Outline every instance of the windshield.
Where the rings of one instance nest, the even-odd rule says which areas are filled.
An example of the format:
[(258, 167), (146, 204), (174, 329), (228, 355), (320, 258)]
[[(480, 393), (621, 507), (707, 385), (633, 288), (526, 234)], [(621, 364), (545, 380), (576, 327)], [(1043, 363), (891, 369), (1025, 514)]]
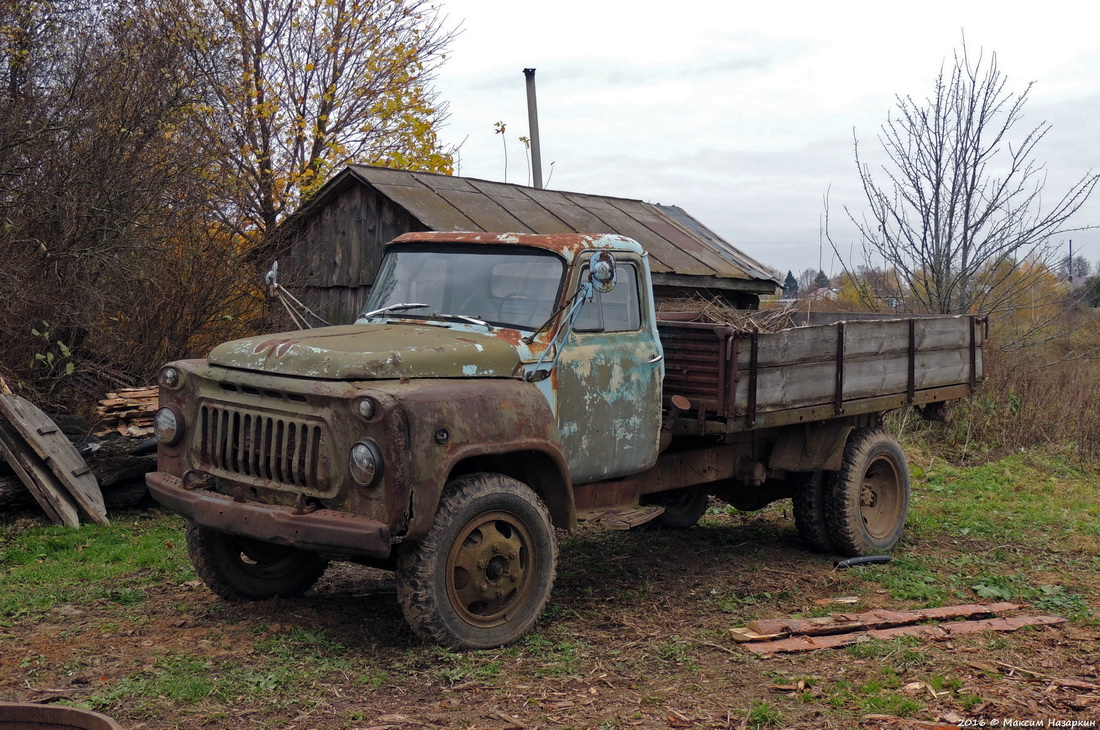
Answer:
[[(391, 248), (385, 257), (364, 312), (374, 312), (391, 306), (395, 309), (377, 316), (396, 316), (412, 318), (427, 318), (442, 316), (473, 318), (497, 325), (529, 330), (537, 329), (553, 314), (558, 299), (564, 271), (564, 261), (548, 252), (479, 246), (475, 248)], [(399, 309), (393, 305), (409, 305)]]

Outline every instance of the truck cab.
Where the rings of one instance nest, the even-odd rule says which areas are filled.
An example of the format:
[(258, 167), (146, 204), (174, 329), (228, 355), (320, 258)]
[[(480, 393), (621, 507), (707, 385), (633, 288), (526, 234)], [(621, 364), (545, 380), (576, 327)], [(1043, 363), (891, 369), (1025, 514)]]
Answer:
[(934, 417), (945, 401), (974, 393), (983, 379), (984, 316), (874, 317), (843, 315), (791, 323), (772, 331), (714, 321), (701, 312), (669, 313), (658, 322), (647, 255), (636, 241), (613, 235), (537, 235), (434, 232), (403, 235), (388, 245), (370, 299), (355, 324), (254, 337), (218, 345), (206, 359), (169, 363), (160, 373), (160, 408), (155, 417), (159, 469), (146, 478), (153, 497), (187, 518), (188, 553), (209, 588), (230, 601), (294, 595), (311, 587), (331, 560), (350, 560), (395, 570), (403, 615), (420, 638), (455, 648), (488, 648), (514, 641), (532, 627), (547, 601), (557, 572), (556, 528), (574, 530), (579, 517), (624, 529), (652, 520), (671, 528), (694, 526), (713, 495), (744, 511), (790, 497), (797, 529), (812, 550), (849, 556), (882, 554), (900, 542), (909, 509), (909, 474), (904, 450), (883, 427), (883, 413), (907, 406)]

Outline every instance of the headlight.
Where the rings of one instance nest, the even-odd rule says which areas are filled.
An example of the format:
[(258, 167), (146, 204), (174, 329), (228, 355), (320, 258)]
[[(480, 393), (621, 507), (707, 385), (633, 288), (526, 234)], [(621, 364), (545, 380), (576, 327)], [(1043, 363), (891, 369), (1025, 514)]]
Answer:
[(178, 387), (180, 383), (180, 373), (175, 367), (165, 367), (160, 374), (160, 384), (170, 389), (174, 389)]
[(153, 420), (154, 433), (158, 442), (164, 445), (169, 446), (176, 444), (182, 439), (184, 432), (184, 420), (177, 407), (171, 405), (160, 408), (156, 413)]
[(382, 455), (378, 447), (372, 440), (362, 440), (352, 446), (349, 456), (349, 468), (352, 476), (356, 482), (364, 486), (371, 486), (380, 478), (383, 468)]

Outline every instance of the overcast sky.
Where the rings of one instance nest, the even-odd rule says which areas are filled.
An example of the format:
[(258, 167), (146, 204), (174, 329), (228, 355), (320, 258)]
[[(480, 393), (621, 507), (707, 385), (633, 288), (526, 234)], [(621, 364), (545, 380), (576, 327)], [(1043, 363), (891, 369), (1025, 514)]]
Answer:
[[(519, 137), (528, 135), (524, 67), (535, 67), (543, 166), (548, 188), (636, 199), (679, 206), (746, 253), (783, 272), (817, 266), (825, 193), (830, 192), (831, 225), (845, 255), (855, 235), (843, 225), (843, 205), (863, 210), (853, 156), (853, 131), (865, 151), (878, 147), (877, 136), (899, 93), (926, 99), (941, 65), (965, 36), (970, 50), (995, 51), (1011, 90), (1020, 91), (1034, 81), (1021, 129), (1047, 121), (1053, 127), (1035, 155), (1047, 168), (1046, 202), (1052, 203), (1089, 169), (1100, 171), (1100, 33), (1087, 3), (1052, 0), (1037, 4), (1000, 0), (925, 0), (913, 3), (855, 2), (743, 2), (732, 0), (614, 2), (595, 0), (511, 3), (487, 0), (439, 0), (450, 25), (462, 25), (435, 87), (451, 113), (443, 141), (460, 146), (458, 175), (527, 184), (530, 172)], [(1064, 237), (1095, 266), (1100, 259), (1100, 231), (1082, 231)], [(1100, 225), (1100, 192), (1075, 223)], [(826, 242), (822, 264), (827, 273), (840, 270)], [(507, 124), (504, 138), (493, 130), (499, 120)]]

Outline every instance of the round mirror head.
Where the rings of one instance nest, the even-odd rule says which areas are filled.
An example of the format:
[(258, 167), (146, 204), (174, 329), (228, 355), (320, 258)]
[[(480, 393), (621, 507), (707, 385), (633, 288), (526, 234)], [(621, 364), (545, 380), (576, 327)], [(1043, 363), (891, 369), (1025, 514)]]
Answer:
[(590, 277), (595, 291), (602, 293), (610, 292), (615, 287), (616, 279), (615, 261), (613, 255), (605, 250), (594, 255), (590, 263)]

